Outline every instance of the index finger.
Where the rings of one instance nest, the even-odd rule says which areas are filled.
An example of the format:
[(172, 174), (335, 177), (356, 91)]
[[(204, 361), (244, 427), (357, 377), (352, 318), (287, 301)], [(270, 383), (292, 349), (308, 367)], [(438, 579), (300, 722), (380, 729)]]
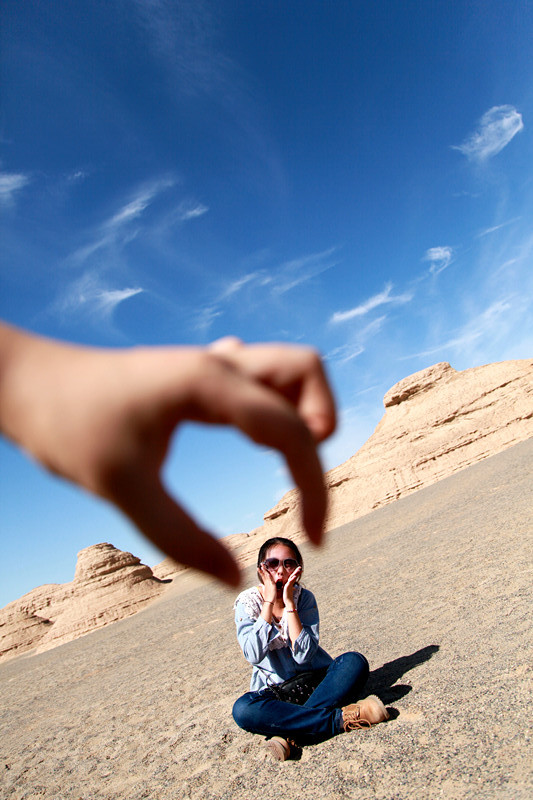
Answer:
[(291, 573), (288, 579), (287, 583), (291, 583), (295, 582), (302, 572), (301, 567), (298, 567)]
[[(322, 469), (318, 455), (315, 440), (307, 425), (293, 405), (276, 391), (228, 365), (218, 370), (213, 369), (203, 380), (196, 383), (193, 393), (196, 412), (202, 417), (202, 411), (212, 421), (237, 427), (255, 442), (278, 450), (285, 458), (289, 469), (300, 491), (302, 510), (302, 521), (310, 540), (318, 544), (321, 539), (326, 510), (326, 494)], [(213, 416), (213, 400), (216, 396), (216, 415)]]
[(261, 564), (259, 568), (259, 570), (262, 575), (263, 576), (267, 576), (269, 580), (273, 580), (270, 572), (268, 568), (263, 564)]
[(274, 389), (286, 398), (296, 409), (311, 431), (316, 441), (322, 441), (334, 431), (336, 424), (336, 414), (335, 403), (325, 371), (324, 365), (317, 351), (310, 347), (280, 344), (267, 344), (245, 345), (234, 337), (227, 337), (213, 343), (210, 347), (211, 351), (222, 357), (253, 378)]

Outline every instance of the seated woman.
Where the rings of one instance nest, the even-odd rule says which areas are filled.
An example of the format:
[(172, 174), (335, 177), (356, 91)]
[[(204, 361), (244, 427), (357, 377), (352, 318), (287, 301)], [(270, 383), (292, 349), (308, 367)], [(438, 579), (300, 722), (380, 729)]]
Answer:
[[(348, 652), (334, 659), (319, 646), (319, 616), (314, 594), (299, 585), (303, 570), (303, 561), (298, 547), (289, 539), (278, 537), (267, 540), (258, 553), (257, 570), (260, 584), (240, 593), (235, 602), (237, 637), (245, 657), (253, 666), (250, 690), (236, 701), (233, 708), (233, 719), (242, 729), (268, 737), (267, 749), (279, 761), (292, 757), (301, 746), (318, 743), (345, 731), (366, 727), (388, 719), (389, 715), (380, 699), (373, 695), (357, 701), (368, 678), (369, 668), (366, 658), (357, 652)], [(319, 683), (303, 705), (281, 699), (277, 686), (295, 675), (316, 669)]]

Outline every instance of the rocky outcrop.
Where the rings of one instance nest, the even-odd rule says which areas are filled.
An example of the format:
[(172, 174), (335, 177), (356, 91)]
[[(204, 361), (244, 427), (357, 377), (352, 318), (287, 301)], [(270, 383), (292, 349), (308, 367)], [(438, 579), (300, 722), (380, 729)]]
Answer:
[[(373, 434), (359, 451), (347, 461), (326, 474), (329, 499), (328, 529), (332, 529), (439, 480), (533, 436), (533, 359), (497, 363), (458, 372), (447, 363), (439, 363), (405, 378), (390, 389), (384, 397), (385, 414)], [(265, 514), (263, 526), (257, 530), (261, 538), (278, 535), (297, 535), (301, 531), (297, 490), (292, 490), (272, 509)]]
[(162, 581), (168, 582), (175, 578), (180, 573), (187, 569), (184, 565), (177, 562), (173, 559), (167, 556), (163, 561), (152, 567), (153, 576)]
[(165, 584), (154, 576), (151, 569), (130, 553), (121, 551), (109, 544), (103, 543), (86, 548), (79, 553), (73, 582), (65, 584), (51, 584), (39, 587), (0, 610), (0, 659), (25, 652), (31, 649), (40, 652), (76, 638), (93, 630), (135, 613), (164, 591)]

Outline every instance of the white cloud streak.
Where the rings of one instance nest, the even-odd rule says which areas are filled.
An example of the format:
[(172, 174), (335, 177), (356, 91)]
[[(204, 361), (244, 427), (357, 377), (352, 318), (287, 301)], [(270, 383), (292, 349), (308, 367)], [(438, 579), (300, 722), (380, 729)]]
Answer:
[(481, 238), (495, 232), (512, 224), (520, 220), (520, 217), (516, 217), (503, 223), (490, 227), (478, 233), (476, 238)]
[(265, 292), (271, 296), (280, 296), (292, 290), (338, 264), (339, 260), (333, 255), (337, 248), (330, 248), (324, 251), (288, 261), (273, 269), (261, 269), (246, 274), (232, 281), (225, 286), (212, 301), (198, 311), (196, 328), (206, 331), (211, 323), (224, 313), (224, 306), (233, 300), (244, 291), (248, 291), (246, 307), (251, 311), (257, 308), (258, 303), (265, 304)]
[[(137, 287), (135, 288), (129, 288), (118, 290), (107, 290), (103, 289), (95, 294), (93, 300), (94, 306), (97, 311), (105, 316), (110, 316), (115, 308), (124, 301), (143, 292), (143, 288)], [(90, 302), (92, 298), (88, 298), (87, 301)]]
[(475, 131), (459, 146), (452, 146), (452, 149), (458, 150), (470, 160), (479, 162), (483, 162), (499, 153), (524, 127), (521, 114), (511, 105), (494, 106), (482, 116)]
[(68, 174), (66, 179), (70, 182), (75, 183), (85, 180), (90, 174), (87, 170), (79, 169)]
[(87, 272), (79, 279), (71, 284), (62, 298), (55, 306), (56, 310), (65, 315), (75, 315), (81, 312), (94, 316), (101, 320), (109, 321), (115, 309), (119, 304), (144, 291), (141, 287), (130, 287), (122, 289), (111, 289), (104, 285), (96, 274), (92, 272)]
[(432, 356), (438, 353), (448, 350), (452, 350), (463, 349), (475, 341), (490, 336), (494, 331), (499, 329), (501, 317), (512, 308), (511, 301), (509, 299), (495, 301), (484, 311), (465, 324), (459, 335), (448, 340), (432, 348), (403, 357), (399, 360), (408, 360), (414, 358)]
[(14, 199), (14, 195), (30, 182), (29, 176), (19, 173), (0, 173), (0, 203), (7, 205), (11, 204)]
[(334, 324), (342, 323), (367, 314), (374, 309), (386, 304), (404, 304), (409, 302), (413, 299), (413, 294), (409, 293), (398, 295), (391, 295), (393, 286), (392, 283), (388, 283), (383, 291), (371, 297), (363, 303), (349, 310), (336, 312), (330, 317), (330, 322)]
[(428, 249), (425, 254), (423, 260), (431, 262), (431, 265), (429, 271), (432, 275), (437, 275), (447, 268), (453, 260), (454, 252), (452, 248), (448, 246), (441, 246)]
[(226, 300), (238, 293), (246, 286), (253, 283), (261, 283), (262, 279), (262, 272), (253, 272), (245, 275), (229, 284), (222, 292), (219, 298), (219, 302)]
[(205, 306), (198, 311), (196, 315), (196, 320), (194, 325), (195, 329), (206, 334), (211, 326), (217, 318), (221, 316), (223, 312), (215, 306)]
[(184, 202), (180, 204), (178, 211), (178, 216), (181, 221), (188, 221), (204, 215), (209, 209), (208, 207), (200, 203)]
[(365, 351), (365, 344), (382, 329), (388, 315), (383, 315), (373, 320), (356, 333), (357, 334), (351, 341), (336, 348), (326, 355), (326, 360), (336, 362), (341, 365), (348, 363), (360, 355)]
[(325, 357), (326, 361), (331, 361), (336, 362), (342, 365), (351, 361), (361, 355), (365, 350), (364, 346), (359, 343), (349, 343), (338, 347), (327, 353)]
[(156, 181), (141, 189), (115, 213), (93, 230), (90, 242), (74, 251), (69, 259), (78, 265), (83, 264), (97, 252), (107, 247), (127, 244), (137, 235), (137, 231), (133, 228), (133, 223), (138, 223), (143, 214), (158, 196), (167, 189), (175, 185), (175, 180), (170, 178)]
[(134, 219), (138, 218), (150, 203), (154, 193), (144, 193), (127, 204), (115, 215), (105, 223), (105, 227), (112, 229), (118, 228)]
[(140, 190), (136, 196), (122, 207), (118, 212), (105, 222), (103, 226), (105, 229), (113, 231), (118, 229), (141, 216), (146, 209), (158, 195), (166, 189), (173, 186), (176, 182), (172, 179), (162, 179), (153, 183), (147, 187)]
[(285, 262), (281, 266), (271, 278), (272, 290), (276, 295), (284, 294), (302, 284), (337, 265), (340, 262), (338, 256), (334, 255), (337, 249), (333, 247), (326, 250), (305, 256)]
[(198, 310), (195, 328), (206, 334), (213, 322), (224, 314), (224, 306), (247, 287), (250, 289), (264, 284), (266, 277), (264, 273), (260, 271), (247, 274), (233, 281), (226, 285), (214, 300)]

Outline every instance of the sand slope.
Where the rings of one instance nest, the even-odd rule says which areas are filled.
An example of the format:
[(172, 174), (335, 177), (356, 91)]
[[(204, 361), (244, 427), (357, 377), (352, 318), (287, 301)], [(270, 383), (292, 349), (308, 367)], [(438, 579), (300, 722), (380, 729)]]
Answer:
[(533, 651), (530, 613), (533, 545), (531, 509), (532, 439), (332, 532), (325, 550), (306, 549), (306, 585), (315, 591), (321, 611), (323, 645), (333, 654), (357, 648), (368, 656), (372, 670), (370, 688), (396, 710), (394, 719), (369, 731), (345, 735), (305, 750), (301, 761), (282, 764), (265, 760), (261, 739), (236, 729), (230, 715), (233, 700), (248, 687), (249, 671), (235, 640), (231, 594), (187, 572), (158, 600), (137, 615), (42, 654), (16, 658), (0, 666), (0, 796), (7, 798), (166, 800), (189, 798), (211, 800), (379, 798), (499, 798), (521, 800), (532, 796), (530, 721)]

